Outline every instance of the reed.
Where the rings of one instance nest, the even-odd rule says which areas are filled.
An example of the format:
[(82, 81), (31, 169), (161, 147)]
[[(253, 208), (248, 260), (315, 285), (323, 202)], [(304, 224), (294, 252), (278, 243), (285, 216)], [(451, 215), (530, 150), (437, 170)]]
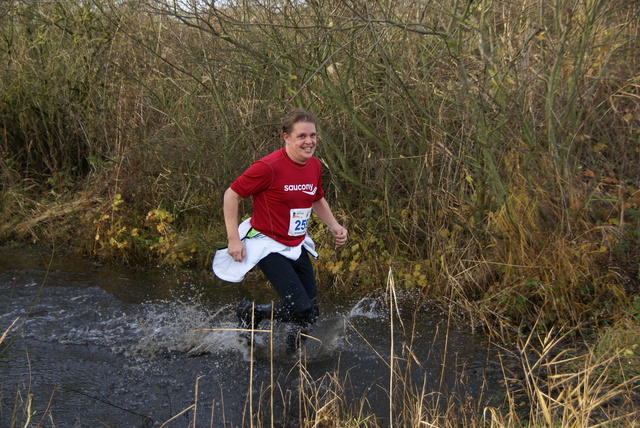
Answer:
[(17, 322), (18, 322), (19, 318), (16, 318), (6, 329), (0, 337), (0, 344), (2, 344), (7, 336), (9, 332)]
[[(53, 398), (53, 392), (48, 403), (43, 410), (34, 408), (33, 401), (33, 393), (31, 388), (30, 380), (27, 386), (21, 383), (17, 389), (12, 399), (11, 407), (5, 407), (11, 411), (7, 414), (10, 415), (8, 428), (39, 426), (46, 422), (51, 423), (51, 427), (55, 426), (53, 422), (53, 418), (49, 407)], [(0, 345), (2, 345), (9, 333), (16, 325), (20, 318), (18, 317), (7, 327), (0, 337)], [(0, 359), (6, 349), (11, 343), (0, 349)], [(0, 405), (4, 406), (3, 401), (4, 395), (0, 394)]]

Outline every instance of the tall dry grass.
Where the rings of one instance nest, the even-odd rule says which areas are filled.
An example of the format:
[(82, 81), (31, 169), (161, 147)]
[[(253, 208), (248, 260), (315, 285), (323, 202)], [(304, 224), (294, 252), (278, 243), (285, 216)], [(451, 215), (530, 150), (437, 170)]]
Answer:
[[(529, 0), (518, 2), (440, 0), (426, 3), (396, 2), (194, 2), (94, 0), (80, 3), (52, 0), (43, 2), (10, 2), (0, 15), (2, 183), (2, 239), (26, 239), (71, 244), (86, 256), (122, 262), (154, 261), (169, 266), (208, 266), (212, 251), (225, 242), (220, 205), (222, 191), (253, 160), (280, 146), (278, 118), (293, 105), (312, 109), (320, 119), (320, 157), (325, 167), (325, 187), (332, 206), (351, 232), (351, 244), (336, 255), (325, 252), (318, 268), (324, 283), (380, 287), (390, 266), (398, 273), (398, 286), (454, 301), (477, 312), (478, 322), (504, 321), (514, 327), (531, 326), (542, 308), (550, 308), (545, 323), (592, 324), (592, 311), (609, 318), (638, 294), (639, 171), (638, 12), (633, 1)], [(323, 245), (329, 234), (317, 227), (313, 237)]]

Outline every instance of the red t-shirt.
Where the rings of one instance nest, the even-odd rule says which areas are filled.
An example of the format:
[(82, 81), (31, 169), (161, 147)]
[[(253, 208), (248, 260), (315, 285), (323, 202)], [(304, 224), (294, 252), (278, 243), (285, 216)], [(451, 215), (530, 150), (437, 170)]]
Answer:
[(252, 196), (253, 204), (253, 212), (251, 220), (251, 224), (254, 229), (266, 235), (287, 246), (298, 246), (304, 239), (312, 204), (325, 196), (322, 187), (321, 166), (317, 158), (312, 157), (303, 165), (296, 163), (289, 158), (284, 147), (256, 161), (240, 176), (231, 185), (231, 189), (243, 198)]

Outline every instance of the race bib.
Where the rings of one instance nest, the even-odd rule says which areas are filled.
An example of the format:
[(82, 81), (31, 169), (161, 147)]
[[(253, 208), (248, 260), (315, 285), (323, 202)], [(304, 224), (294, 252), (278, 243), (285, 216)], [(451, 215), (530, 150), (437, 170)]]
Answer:
[(290, 222), (288, 234), (291, 236), (300, 236), (305, 234), (307, 229), (308, 223), (311, 214), (312, 208), (302, 208), (300, 209), (290, 209)]

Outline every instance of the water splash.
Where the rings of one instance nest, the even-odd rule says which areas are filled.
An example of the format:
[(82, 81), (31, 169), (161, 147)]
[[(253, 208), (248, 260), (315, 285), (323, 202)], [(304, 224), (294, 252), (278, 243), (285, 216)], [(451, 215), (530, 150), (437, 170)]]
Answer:
[(384, 318), (388, 316), (388, 311), (381, 299), (377, 298), (368, 297), (364, 297), (354, 305), (349, 314), (349, 318), (360, 317), (364, 317), (370, 319), (377, 319)]

